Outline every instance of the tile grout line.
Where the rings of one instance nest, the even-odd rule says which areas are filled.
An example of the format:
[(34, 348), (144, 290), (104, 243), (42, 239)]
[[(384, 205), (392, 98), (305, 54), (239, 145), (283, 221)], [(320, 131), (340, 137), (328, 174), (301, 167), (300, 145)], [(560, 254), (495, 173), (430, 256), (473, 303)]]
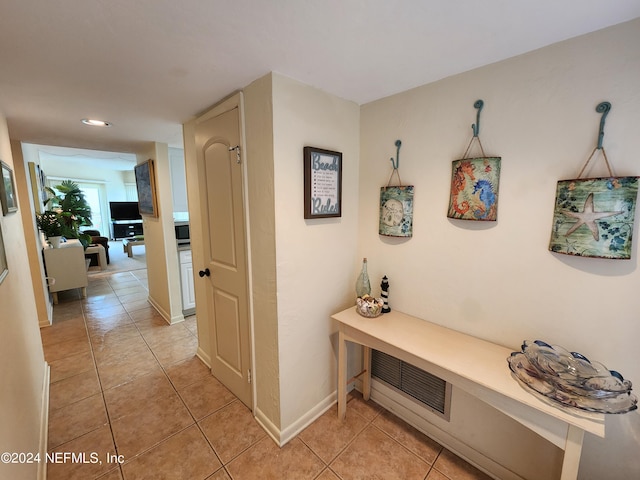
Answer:
[[(104, 388), (98, 368), (93, 345), (87, 322), (85, 306), (85, 302), (81, 301), (82, 314), (89, 342), (90, 351), (100, 388), (100, 393), (102, 397), (103, 404), (105, 411), (113, 445), (116, 454), (118, 454), (118, 447), (115, 440), (115, 436), (113, 430), (111, 416), (107, 407)], [(124, 477), (124, 473), (121, 464), (118, 464), (118, 469), (123, 479)], [(115, 291), (110, 283), (106, 280), (107, 283), (115, 295)], [(99, 479), (101, 477), (95, 477)]]
[[(128, 311), (116, 290), (117, 284), (112, 284), (109, 280), (111, 275), (104, 279), (104, 288), (108, 287), (110, 291), (104, 295), (109, 295), (113, 294), (117, 300), (117, 306), (122, 307), (127, 316), (128, 320), (135, 326), (135, 330), (139, 334), (147, 348), (151, 351), (153, 357), (171, 386), (171, 391), (177, 394), (182, 404), (189, 414), (193, 422), (188, 425), (169, 435), (135, 455), (130, 459), (126, 459), (124, 463), (105, 472), (96, 477), (91, 477), (97, 480), (118, 471), (124, 480), (125, 477), (123, 465), (131, 462), (145, 454), (195, 425), (198, 430), (213, 453), (218, 460), (221, 466), (207, 475), (215, 475), (223, 470), (230, 479), (234, 479), (228, 467), (233, 462), (252, 448), (265, 439), (265, 437), (260, 438), (236, 454), (225, 463), (220, 456), (209, 439), (200, 423), (211, 416), (228, 407), (239, 400), (234, 396), (232, 401), (225, 404), (208, 413), (199, 420), (196, 417), (189, 408), (185, 400), (178, 389), (177, 384), (169, 377), (168, 369), (172, 367), (188, 360), (188, 359), (179, 360), (165, 366), (160, 360), (149, 340), (144, 335), (140, 325), (132, 318), (136, 310)], [(317, 479), (321, 477), (327, 470), (339, 479), (343, 479), (331, 466), (338, 458), (358, 440), (369, 427), (374, 428), (414, 457), (428, 464), (428, 468), (422, 480), (426, 480), (435, 470), (443, 479), (450, 480), (456, 477), (450, 477), (441, 472), (435, 466), (437, 462), (442, 456), (446, 449), (441, 445), (439, 450), (435, 456), (432, 463), (427, 462), (425, 458), (410, 448), (411, 443), (404, 443), (375, 423), (383, 415), (386, 410), (382, 409), (377, 411), (373, 410), (371, 418), (363, 413), (354, 410), (352, 413), (365, 420), (365, 424), (363, 428), (358, 431), (351, 440), (346, 443), (336, 454), (326, 461), (312, 448), (308, 442), (311, 438), (306, 441), (299, 435), (296, 436), (309, 451), (320, 461), (323, 466), (318, 474), (312, 478)], [(80, 300), (80, 307), (85, 334), (89, 344), (89, 352), (91, 356), (92, 366), (97, 377), (103, 404), (115, 453), (118, 453), (118, 447), (116, 443), (111, 416), (107, 407), (105, 391), (119, 387), (118, 385), (105, 389), (97, 366), (96, 353), (90, 332), (88, 316), (91, 312), (90, 306), (92, 303), (80, 298), (76, 300), (74, 297), (74, 301)], [(104, 424), (63, 443), (55, 448), (58, 448), (70, 442), (78, 439), (105, 426)], [(201, 381), (196, 379), (181, 387), (183, 389)], [(162, 340), (162, 335), (158, 335), (161, 340), (156, 347), (172, 340)], [(96, 324), (102, 323), (103, 319), (97, 317)], [(187, 328), (189, 335), (184, 336), (197, 336)], [(151, 330), (165, 326), (152, 325)], [(135, 381), (136, 379), (124, 381), (123, 385)], [(348, 402), (356, 400), (359, 401), (357, 397), (351, 397)], [(176, 358), (172, 354), (169, 359)], [(136, 278), (137, 283), (141, 283), (139, 279)], [(100, 284), (97, 288), (103, 288)], [(156, 337), (148, 337), (152, 340)], [(175, 381), (182, 377), (178, 376)]]
[[(230, 475), (224, 464), (202, 430), (196, 418), (186, 404), (176, 386), (167, 373), (166, 367), (162, 364), (138, 325), (131, 315), (131, 311), (127, 310), (113, 285), (109, 280), (110, 275), (100, 278), (111, 291), (117, 299), (119, 306), (122, 306), (129, 319), (158, 364), (169, 383), (194, 422), (168, 436), (124, 462), (126, 464), (151, 450), (166, 441), (191, 427), (196, 426), (220, 463), (220, 468), (211, 473), (214, 474), (222, 468)], [(115, 453), (118, 453), (118, 447), (114, 435), (111, 416), (107, 407), (105, 393), (106, 391), (98, 369), (92, 336), (89, 330), (87, 316), (88, 312), (86, 308), (87, 302), (80, 298), (74, 299), (74, 301), (79, 300), (86, 342), (88, 342), (92, 365), (98, 381), (99, 391), (93, 395), (101, 394), (102, 404), (106, 415), (107, 423), (62, 443), (54, 448), (58, 448), (68, 443), (108, 425)], [(124, 479), (123, 465), (119, 465), (99, 475), (96, 479), (101, 478), (118, 470)], [(238, 399), (236, 398), (231, 402), (208, 414), (203, 419), (226, 407)], [(187, 330), (189, 338), (195, 336), (188, 328)], [(170, 365), (174, 365), (183, 362), (180, 360)], [(137, 283), (142, 284), (141, 280), (136, 278)], [(189, 384), (196, 384), (197, 380)]]
[[(178, 396), (183, 405), (192, 417), (191, 413), (168, 376), (163, 366), (157, 357), (155, 353), (149, 344), (135, 321), (131, 316), (131, 312), (127, 310), (113, 287), (107, 278), (107, 282), (118, 299), (118, 301), (123, 308), (127, 316), (138, 332), (138, 333), (158, 364), (174, 391)], [(158, 445), (187, 429), (193, 425), (188, 425), (188, 426), (168, 436), (167, 437), (143, 450), (135, 455), (130, 459), (125, 460), (123, 465), (132, 461), (154, 448)], [(110, 420), (110, 426), (115, 447), (117, 452), (117, 446)], [(129, 272), (135, 279), (139, 283), (141, 282), (134, 275)], [(105, 408), (110, 419), (105, 398)], [(120, 466), (123, 477), (124, 479), (124, 469)], [(120, 384), (123, 385), (127, 383), (130, 383), (136, 379)], [(117, 388), (119, 385), (110, 388)], [(104, 389), (103, 391), (103, 398), (104, 396)]]
[(298, 435), (298, 438), (324, 463), (328, 469), (333, 461), (334, 462), (340, 455), (346, 451), (349, 446), (353, 444), (356, 440), (368, 426), (370, 426), (375, 419), (379, 415), (377, 414), (370, 420), (365, 417), (357, 412), (351, 412), (362, 418), (367, 422), (363, 428), (355, 434), (353, 438), (348, 442), (326, 463), (313, 448)]
[[(154, 350), (145, 337), (143, 333), (140, 329), (137, 323), (131, 316), (131, 312), (127, 310), (123, 303), (120, 300), (120, 299), (114, 289), (114, 293), (118, 299), (118, 300), (123, 307), (127, 315), (133, 324), (140, 335), (145, 344), (152, 354), (162, 371), (165, 377), (189, 414), (193, 420), (193, 424), (191, 424), (183, 428), (164, 438), (155, 444), (144, 450), (135, 455), (132, 459), (128, 459), (125, 464), (148, 452), (162, 443), (166, 441), (191, 427), (196, 426), (203, 436), (205, 440), (220, 463), (221, 464), (221, 468), (224, 467), (224, 463), (216, 451), (210, 443), (208, 439), (202, 430), (198, 422), (199, 422), (191, 411), (186, 404), (186, 403), (182, 396), (168, 374), (164, 365), (161, 363)], [(207, 415), (208, 416), (216, 412), (229, 405), (230, 404), (226, 404), (215, 411)], [(111, 428), (114, 442), (114, 447), (116, 443), (115, 440), (115, 436), (113, 436), (113, 431)], [(193, 336), (192, 332), (187, 329), (188, 333)], [(188, 385), (191, 385), (197, 383), (197, 381), (195, 381)], [(113, 286), (107, 281), (113, 290)], [(140, 283), (141, 283), (139, 279), (135, 279)], [(182, 363), (179, 361), (174, 364)], [(108, 408), (107, 413), (108, 415)], [(106, 409), (106, 403), (105, 406)]]
[[(112, 422), (110, 413), (106, 403), (105, 393), (105, 389), (102, 382), (97, 364), (93, 347), (93, 343), (91, 341), (91, 335), (89, 334), (85, 307), (86, 302), (81, 302), (82, 312), (89, 343), (92, 359), (94, 363), (94, 368), (98, 377), (100, 387), (100, 391), (102, 398), (113, 443), (116, 455), (118, 452), (118, 446), (116, 442), (115, 437), (113, 430)], [(126, 310), (115, 290), (109, 279), (113, 274), (103, 276), (100, 280), (104, 279), (118, 300), (120, 306), (122, 306), (130, 320), (134, 325), (136, 329), (146, 344), (144, 337), (138, 328), (136, 323), (131, 317), (130, 312)], [(121, 464), (117, 466), (124, 479), (124, 472)], [(146, 451), (141, 452), (133, 457), (134, 459), (149, 450), (144, 450)], [(123, 463), (127, 463), (132, 459), (128, 459)], [(147, 347), (153, 352), (151, 348), (147, 343)], [(162, 366), (156, 357), (156, 360), (161, 367)], [(157, 445), (153, 445), (151, 448), (155, 447)], [(115, 386), (110, 388), (116, 388)], [(121, 272), (115, 272), (118, 273), (123, 273)]]

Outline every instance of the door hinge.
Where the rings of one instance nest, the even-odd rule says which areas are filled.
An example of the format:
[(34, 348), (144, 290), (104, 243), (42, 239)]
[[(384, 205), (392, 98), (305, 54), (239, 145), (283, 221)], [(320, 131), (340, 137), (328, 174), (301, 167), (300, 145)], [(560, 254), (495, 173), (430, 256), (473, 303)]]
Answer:
[(229, 152), (230, 152), (235, 150), (236, 154), (236, 163), (239, 164), (241, 163), (240, 151), (240, 147), (238, 144), (237, 146), (231, 147), (228, 148)]
[(252, 379), (251, 370), (249, 370), (251, 369), (247, 370), (247, 383), (250, 384), (251, 384)]

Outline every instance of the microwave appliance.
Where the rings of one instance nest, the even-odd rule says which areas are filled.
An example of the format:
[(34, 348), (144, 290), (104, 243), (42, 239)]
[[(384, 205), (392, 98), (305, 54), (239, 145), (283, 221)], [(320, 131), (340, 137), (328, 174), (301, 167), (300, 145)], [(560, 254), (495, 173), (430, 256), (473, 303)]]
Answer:
[(178, 244), (189, 244), (190, 240), (189, 223), (187, 222), (176, 222), (174, 224), (176, 240)]

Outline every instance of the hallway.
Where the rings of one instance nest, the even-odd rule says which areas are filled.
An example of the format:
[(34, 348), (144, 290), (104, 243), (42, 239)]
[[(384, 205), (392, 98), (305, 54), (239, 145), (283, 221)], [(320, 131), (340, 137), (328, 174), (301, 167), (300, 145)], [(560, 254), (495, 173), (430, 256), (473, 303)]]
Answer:
[[(333, 407), (283, 448), (279, 449), (254, 420), (250, 411), (210, 374), (206, 366), (196, 357), (197, 337), (195, 317), (188, 317), (184, 323), (169, 326), (148, 303), (146, 269), (90, 277), (86, 300), (80, 299), (78, 290), (62, 292), (54, 309), (53, 326), (40, 330), (46, 358), (51, 367), (48, 449), (50, 453), (59, 452), (58, 461), (48, 464), (48, 479), (117, 480), (151, 479), (266, 480), (270, 479), (321, 480), (351, 479), (418, 480), (484, 480), (488, 477), (383, 409), (355, 394), (350, 397), (347, 420), (339, 422)], [(78, 454), (85, 451), (84, 464), (63, 459), (63, 452)]]

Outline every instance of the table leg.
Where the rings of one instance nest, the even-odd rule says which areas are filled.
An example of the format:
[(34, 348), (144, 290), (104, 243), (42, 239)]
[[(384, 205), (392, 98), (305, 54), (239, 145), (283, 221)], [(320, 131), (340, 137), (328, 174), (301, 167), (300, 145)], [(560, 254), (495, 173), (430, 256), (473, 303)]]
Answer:
[(371, 385), (371, 348), (363, 346), (363, 367), (364, 371), (363, 380), (363, 400), (368, 401), (370, 397)]
[(581, 452), (584, 436), (584, 430), (569, 424), (568, 429), (561, 475), (561, 480), (577, 480), (581, 454)]
[(346, 391), (347, 371), (347, 347), (343, 331), (340, 329), (338, 336), (338, 385), (337, 389), (338, 403), (338, 417), (341, 421), (345, 418), (346, 414), (347, 395)]
[(98, 260), (99, 266), (101, 270), (105, 270), (107, 268), (106, 255), (106, 251), (104, 247), (100, 246), (98, 254)]

